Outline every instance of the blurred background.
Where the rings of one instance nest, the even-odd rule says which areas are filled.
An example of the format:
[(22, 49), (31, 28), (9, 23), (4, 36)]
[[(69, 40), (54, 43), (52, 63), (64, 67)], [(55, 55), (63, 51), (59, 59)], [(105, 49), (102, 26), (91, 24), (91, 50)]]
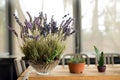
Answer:
[(24, 23), (24, 19), (28, 19), (28, 17), (26, 13), (28, 11), (34, 19), (35, 16), (38, 16), (41, 11), (43, 11), (43, 13), (47, 13), (47, 14), (49, 18), (53, 15), (54, 15), (54, 18), (57, 22), (59, 24), (61, 20), (64, 15), (69, 13), (69, 16), (71, 16), (75, 18), (75, 23), (74, 27), (77, 31), (77, 32), (73, 37), (72, 35), (68, 41), (66, 41), (67, 46), (65, 52), (64, 50), (64, 54), (68, 53), (72, 53), (87, 52), (87, 54), (92, 54), (92, 52), (94, 52), (93, 46), (96, 45), (99, 49), (104, 51), (105, 52), (119, 52), (120, 50), (120, 4), (120, 0), (0, 0), (0, 54), (3, 53), (7, 53), (21, 56), (22, 55), (23, 55), (20, 50), (18, 44), (18, 42), (15, 36), (8, 30), (8, 26), (13, 27), (15, 27), (18, 32), (19, 30), (19, 26), (15, 21), (13, 17), (13, 14), (16, 14), (20, 20), (20, 21)]

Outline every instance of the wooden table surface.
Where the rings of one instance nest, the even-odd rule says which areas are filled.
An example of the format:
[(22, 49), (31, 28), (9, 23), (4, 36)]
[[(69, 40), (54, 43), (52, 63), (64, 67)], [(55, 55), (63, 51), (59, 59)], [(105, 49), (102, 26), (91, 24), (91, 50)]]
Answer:
[[(84, 72), (79, 74), (74, 74), (69, 72), (69, 70), (67, 66), (63, 67), (64, 66), (58, 66), (54, 69), (53, 70), (49, 75), (39, 75), (32, 69), (34, 68), (28, 67), (29, 68), (24, 71), (26, 72), (22, 72), (24, 73), (17, 79), (20, 80), (24, 80), (26, 77), (27, 75), (28, 79), (29, 80), (120, 80), (120, 65), (114, 64), (116, 65), (111, 65), (107, 66), (106, 72), (101, 73), (97, 71), (97, 67), (95, 65), (85, 66)], [(27, 73), (31, 72), (30, 73), (30, 74)]]

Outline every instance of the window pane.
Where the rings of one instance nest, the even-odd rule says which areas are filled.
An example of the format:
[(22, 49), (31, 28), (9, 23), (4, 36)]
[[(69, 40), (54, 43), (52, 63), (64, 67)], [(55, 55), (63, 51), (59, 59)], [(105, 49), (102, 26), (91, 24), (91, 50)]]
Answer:
[(102, 50), (104, 50), (106, 52), (119, 52), (120, 50), (120, 0), (81, 0), (82, 14), (82, 51), (93, 52), (94, 48), (93, 50), (93, 45), (95, 45)]
[[(31, 15), (32, 17), (33, 18), (39, 15), (40, 12), (43, 11), (43, 13), (47, 13), (48, 21), (50, 21), (51, 16), (54, 15), (54, 19), (57, 21), (57, 24), (60, 24), (62, 20), (62, 18), (64, 15), (69, 13), (69, 16), (73, 17), (71, 16), (73, 16), (72, 12), (73, 14), (72, 5), (72, 0), (32, 0), (34, 1), (30, 0), (16, 0), (15, 7), (15, 14), (17, 14), (17, 15), (21, 21), (22, 22), (24, 22), (24, 18), (28, 19), (28, 15), (26, 13), (27, 10)], [(73, 45), (74, 41), (73, 36), (71, 36), (69, 40), (68, 38), (68, 41), (66, 41), (67, 46), (65, 52), (63, 53), (74, 53), (74, 43)], [(16, 46), (15, 53), (17, 52), (17, 54), (19, 49), (18, 47), (17, 49), (18, 45), (16, 41), (15, 46)], [(19, 25), (15, 23), (16, 28), (18, 26), (19, 28)]]
[(5, 52), (7, 52), (7, 34), (6, 23), (7, 25), (6, 18), (6, 6), (5, 8), (6, 4), (5, 6), (5, 0), (0, 0), (0, 53)]

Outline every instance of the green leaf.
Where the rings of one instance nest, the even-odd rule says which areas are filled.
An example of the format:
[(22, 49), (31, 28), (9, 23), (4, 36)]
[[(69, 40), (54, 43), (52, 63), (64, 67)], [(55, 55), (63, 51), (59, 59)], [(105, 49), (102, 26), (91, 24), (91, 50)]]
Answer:
[(99, 62), (98, 61), (99, 66), (104, 66), (104, 54), (105, 53), (101, 52)]
[(99, 59), (99, 51), (95, 45), (94, 48), (96, 55), (98, 61)]

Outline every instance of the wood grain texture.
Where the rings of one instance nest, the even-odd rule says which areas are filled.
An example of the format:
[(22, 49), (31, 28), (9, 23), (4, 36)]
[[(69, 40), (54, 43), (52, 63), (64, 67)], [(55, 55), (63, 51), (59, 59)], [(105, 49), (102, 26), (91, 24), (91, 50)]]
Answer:
[(29, 80), (120, 80), (120, 76), (48, 76), (46, 77), (29, 77)]
[[(39, 75), (34, 71), (31, 72), (28, 78), (28, 80), (120, 80), (120, 65), (113, 65), (115, 66), (111, 65), (107, 66), (106, 72), (102, 73), (101, 73), (97, 71), (97, 67), (95, 65), (91, 65), (89, 66), (85, 66), (85, 69), (83, 73), (77, 74), (70, 73), (68, 68), (67, 66), (63, 67), (64, 66), (58, 66), (48, 75)], [(22, 78), (23, 77), (30, 71), (33, 70), (30, 66), (20, 77)], [(20, 80), (19, 77), (18, 80)]]

